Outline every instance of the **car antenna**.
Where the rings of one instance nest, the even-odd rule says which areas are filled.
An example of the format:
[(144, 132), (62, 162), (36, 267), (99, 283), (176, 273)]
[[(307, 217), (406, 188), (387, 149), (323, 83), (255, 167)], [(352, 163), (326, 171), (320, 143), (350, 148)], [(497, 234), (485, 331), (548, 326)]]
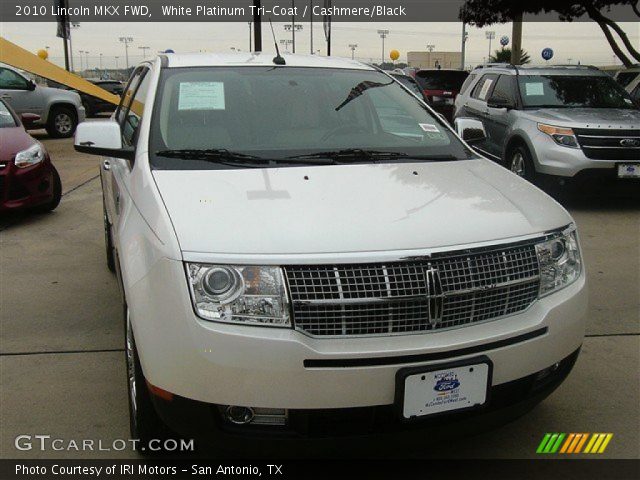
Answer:
[(286, 65), (286, 61), (285, 60), (280, 54), (279, 49), (276, 38), (272, 23), (271, 18), (269, 18), (269, 21), (274, 41), (274, 43), (277, 54), (273, 59), (273, 63), (277, 65)]

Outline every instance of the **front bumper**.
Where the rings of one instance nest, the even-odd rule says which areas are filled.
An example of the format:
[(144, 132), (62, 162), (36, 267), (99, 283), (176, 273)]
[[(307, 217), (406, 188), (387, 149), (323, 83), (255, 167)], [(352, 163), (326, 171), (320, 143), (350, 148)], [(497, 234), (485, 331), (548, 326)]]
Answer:
[[(537, 301), (526, 311), (500, 320), (440, 332), (392, 337), (374, 337), (333, 339), (311, 338), (295, 330), (219, 324), (198, 319), (194, 314), (187, 288), (176, 288), (176, 284), (186, 281), (182, 262), (164, 258), (158, 260), (148, 274), (125, 288), (143, 372), (151, 384), (182, 397), (209, 404), (236, 405), (266, 408), (305, 409), (348, 408), (394, 404), (396, 371), (407, 366), (432, 365), (482, 354), (488, 356), (494, 364), (492, 387), (527, 377), (552, 365), (574, 352), (582, 344), (587, 298), (584, 272), (576, 282), (561, 291)], [(522, 341), (509, 343), (515, 337), (522, 337)]]
[(464, 412), (454, 412), (407, 422), (400, 420), (394, 405), (339, 409), (296, 409), (287, 411), (287, 424), (282, 426), (246, 425), (236, 425), (223, 418), (217, 405), (208, 404), (176, 396), (171, 400), (152, 397), (157, 411), (164, 422), (174, 431), (190, 438), (194, 437), (202, 441), (215, 441), (228, 445), (236, 439), (240, 441), (247, 437), (268, 439), (275, 437), (283, 439), (302, 437), (312, 438), (403, 433), (428, 429), (437, 429), (442, 426), (448, 427), (458, 424), (456, 428), (444, 428), (459, 434), (467, 429), (468, 433), (509, 421), (532, 408), (555, 390), (571, 372), (579, 354), (578, 349), (565, 358), (545, 369), (522, 378), (492, 387), (489, 396), (490, 400), (481, 409)]
[(47, 159), (44, 163), (23, 169), (19, 169), (11, 162), (1, 162), (7, 165), (0, 170), (0, 212), (16, 210), (37, 206), (51, 201), (53, 197), (53, 167)]
[[(588, 158), (581, 148), (564, 147), (555, 143), (548, 135), (539, 132), (535, 134), (531, 140), (533, 146), (532, 151), (533, 159), (537, 172), (546, 175), (580, 179), (584, 175), (606, 179), (617, 179), (617, 165), (623, 163), (639, 163), (635, 161), (621, 159), (617, 160), (604, 160)], [(635, 181), (635, 179), (620, 179), (621, 182)]]

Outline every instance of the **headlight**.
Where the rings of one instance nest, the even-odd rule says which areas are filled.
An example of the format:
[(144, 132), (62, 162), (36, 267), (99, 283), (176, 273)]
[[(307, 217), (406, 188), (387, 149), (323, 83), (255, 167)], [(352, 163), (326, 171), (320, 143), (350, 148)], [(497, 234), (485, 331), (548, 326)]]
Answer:
[(207, 320), (229, 323), (248, 324), (281, 327), (290, 327), (289, 305), (282, 271), (279, 267), (261, 266), (235, 266), (188, 263), (186, 266), (193, 305), (199, 316)]
[(537, 125), (539, 130), (544, 133), (552, 137), (555, 142), (560, 145), (568, 147), (577, 148), (579, 147), (577, 140), (573, 131), (571, 128), (560, 127), (538, 123)]
[(16, 154), (14, 162), (18, 168), (23, 168), (31, 166), (40, 163), (44, 160), (45, 156), (44, 150), (40, 144), (36, 144), (31, 147)]
[(540, 283), (540, 297), (545, 296), (563, 288), (574, 282), (579, 277), (581, 270), (581, 259), (575, 227), (571, 227), (563, 232), (556, 235), (544, 242), (536, 245), (536, 251), (540, 267), (541, 282)]

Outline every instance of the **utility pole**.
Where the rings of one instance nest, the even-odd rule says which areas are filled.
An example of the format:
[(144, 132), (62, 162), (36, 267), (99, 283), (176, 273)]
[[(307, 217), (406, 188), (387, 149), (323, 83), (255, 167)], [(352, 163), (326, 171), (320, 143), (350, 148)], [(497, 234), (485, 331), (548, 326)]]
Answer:
[(261, 4), (261, 0), (253, 0), (253, 6), (254, 4), (253, 13), (254, 37), (254, 52), (261, 52), (262, 50), (261, 22), (261, 16), (260, 12)]
[(139, 46), (138, 48), (142, 50), (143, 50), (143, 59), (146, 59), (146, 51), (150, 49), (150, 47), (146, 46)]
[(351, 49), (352, 53), (352, 61), (354, 58), (355, 51), (358, 46), (357, 44), (349, 44), (349, 48)]
[(133, 38), (131, 37), (119, 37), (119, 41), (125, 45), (126, 65), (126, 69), (128, 70), (129, 69), (128, 48), (129, 43), (133, 43)]
[(462, 24), (462, 34), (461, 55), (461, 70), (465, 70), (465, 62), (466, 44), (468, 33), (467, 35), (466, 28), (466, 24), (464, 21)]
[(384, 45), (385, 41), (385, 38), (389, 35), (390, 31), (388, 30), (378, 30), (377, 32), (382, 40), (382, 47), (381, 66), (381, 68), (383, 63), (384, 65), (385, 51)]
[(490, 61), (491, 53), (491, 45), (492, 41), (495, 37), (495, 31), (486, 31), (485, 34), (486, 39), (490, 40), (489, 41), (489, 53), (487, 58), (489, 62)]
[(310, 6), (309, 10), (310, 14), (310, 52), (312, 56), (314, 54), (313, 41), (313, 0), (310, 0)]

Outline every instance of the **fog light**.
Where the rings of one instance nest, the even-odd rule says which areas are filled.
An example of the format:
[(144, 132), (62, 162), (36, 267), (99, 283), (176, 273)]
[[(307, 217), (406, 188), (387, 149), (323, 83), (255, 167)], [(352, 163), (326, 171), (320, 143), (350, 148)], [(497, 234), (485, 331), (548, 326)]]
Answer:
[(225, 412), (225, 415), (228, 421), (235, 424), (242, 425), (250, 423), (253, 419), (254, 415), (253, 409), (248, 407), (232, 406), (228, 406)]

